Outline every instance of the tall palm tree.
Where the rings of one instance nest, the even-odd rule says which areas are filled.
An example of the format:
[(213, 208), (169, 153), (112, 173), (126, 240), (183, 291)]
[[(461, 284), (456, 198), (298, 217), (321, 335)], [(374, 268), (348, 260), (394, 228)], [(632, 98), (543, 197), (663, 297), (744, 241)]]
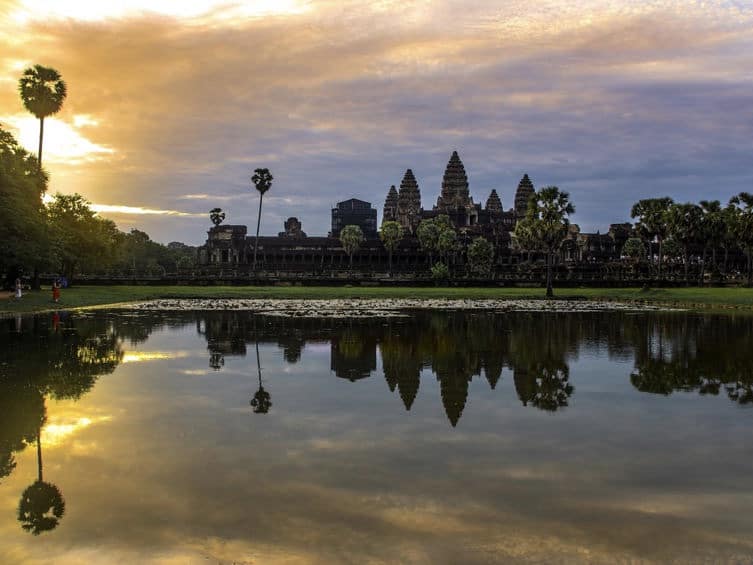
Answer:
[(550, 186), (533, 193), (530, 198), (525, 218), (516, 224), (515, 233), (520, 235), (522, 240), (529, 240), (539, 246), (545, 252), (546, 260), (546, 293), (547, 299), (553, 297), (552, 279), (552, 267), (555, 254), (567, 235), (569, 226), (569, 217), (576, 211), (570, 200), (569, 193), (561, 190), (555, 186)]
[(347, 225), (341, 230), (339, 238), (344, 251), (349, 255), (349, 271), (352, 271), (353, 260), (353, 256), (355, 252), (360, 246), (364, 239), (362, 229), (357, 225)]
[(267, 168), (256, 168), (251, 179), (256, 189), (260, 194), (260, 198), (255, 241), (252, 270), (256, 272), (256, 265), (258, 244), (262, 206), (263, 196), (271, 187), (273, 176)]
[(669, 235), (680, 244), (683, 250), (684, 273), (685, 285), (689, 285), (688, 272), (689, 274), (690, 253), (691, 249), (701, 243), (703, 232), (703, 212), (700, 206), (690, 203), (683, 204), (671, 204), (666, 213), (666, 217), (669, 229)]
[(699, 204), (703, 212), (702, 223), (702, 234), (704, 246), (700, 281), (703, 282), (703, 273), (705, 269), (706, 256), (708, 248), (711, 247), (712, 257), (712, 268), (718, 272), (717, 257), (717, 250), (722, 244), (726, 229), (723, 211), (719, 200), (708, 201), (703, 199)]
[(667, 196), (660, 198), (656, 198), (639, 200), (632, 208), (631, 213), (631, 218), (638, 218), (637, 226), (640, 232), (644, 232), (651, 242), (655, 237), (658, 242), (658, 279), (661, 280), (662, 274), (663, 250), (663, 243), (667, 236), (668, 228), (668, 223), (666, 217), (666, 213), (671, 204), (673, 204), (673, 200)]
[(38, 155), (38, 165), (41, 170), (42, 163), (42, 154), (44, 127), (44, 118), (57, 113), (61, 108), (67, 93), (66, 83), (62, 79), (60, 74), (57, 70), (37, 64), (25, 70), (19, 81), (19, 92), (25, 108), (40, 120)]
[(730, 199), (729, 204), (734, 207), (736, 216), (733, 224), (735, 235), (740, 245), (745, 249), (747, 258), (747, 283), (749, 287), (753, 282), (753, 194), (746, 192), (742, 192)]

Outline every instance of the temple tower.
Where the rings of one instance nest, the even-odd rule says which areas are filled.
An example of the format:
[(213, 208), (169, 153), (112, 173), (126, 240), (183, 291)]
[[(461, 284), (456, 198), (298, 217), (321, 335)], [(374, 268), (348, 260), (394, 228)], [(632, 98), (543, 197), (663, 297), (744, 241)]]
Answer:
[(533, 185), (527, 174), (525, 174), (519, 183), (516, 191), (514, 209), (516, 217), (519, 219), (525, 216), (528, 206), (528, 202), (532, 194), (534, 194), (535, 190)]
[(398, 193), (395, 186), (392, 185), (389, 190), (388, 194), (386, 198), (383, 210), (383, 216), (382, 223), (389, 221), (397, 221), (398, 215)]
[(445, 171), (442, 182), (441, 191), (435, 209), (438, 213), (448, 215), (453, 224), (459, 228), (476, 224), (478, 220), (478, 207), (474, 205), (473, 200), (470, 196), (468, 179), (462, 162), (459, 157), (457, 151), (453, 151)]
[(493, 189), (490, 194), (486, 202), (485, 209), (491, 214), (501, 214), (503, 210), (501, 201), (495, 189)]
[(411, 169), (407, 169), (400, 185), (397, 201), (397, 216), (396, 220), (401, 224), (406, 233), (413, 234), (421, 219), (421, 199), (418, 184)]
[(457, 151), (453, 151), (444, 174), (441, 187), (441, 193), (438, 199), (436, 209), (441, 212), (447, 212), (463, 209), (472, 203), (469, 193), (469, 185), (464, 166), (458, 155)]

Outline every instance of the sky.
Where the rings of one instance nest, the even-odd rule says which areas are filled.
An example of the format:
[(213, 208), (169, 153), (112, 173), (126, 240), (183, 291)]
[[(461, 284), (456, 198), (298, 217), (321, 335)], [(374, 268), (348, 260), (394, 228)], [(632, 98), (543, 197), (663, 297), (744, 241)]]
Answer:
[(527, 172), (537, 188), (553, 184), (569, 192), (577, 210), (572, 219), (585, 231), (607, 230), (610, 223), (628, 221), (631, 204), (640, 198), (668, 195), (679, 201), (726, 200), (742, 190), (753, 191), (753, 1), (465, 0), (295, 0), (235, 2), (231, 0), (96, 2), (84, 0), (0, 0), (0, 126), (13, 132), (29, 150), (36, 151), (38, 122), (24, 110), (16, 89), (22, 71), (33, 63), (56, 68), (67, 82), (68, 96), (60, 113), (45, 122), (44, 164), (51, 176), (49, 193), (81, 193), (122, 229), (141, 228), (158, 241), (204, 242), (211, 208), (222, 207), (229, 223), (254, 225), (260, 200), (249, 179), (257, 167), (270, 168), (275, 181), (264, 199), (262, 234), (277, 234), (287, 216), (299, 217), (308, 235), (325, 235), (330, 228), (330, 209), (337, 202), (354, 196), (371, 202), (381, 213), (387, 191), (411, 167), (419, 183), (424, 209), (434, 206), (451, 152), (457, 149), (466, 168), (474, 201), (484, 203), (491, 189), (497, 189), (505, 208), (511, 207), (518, 180)]

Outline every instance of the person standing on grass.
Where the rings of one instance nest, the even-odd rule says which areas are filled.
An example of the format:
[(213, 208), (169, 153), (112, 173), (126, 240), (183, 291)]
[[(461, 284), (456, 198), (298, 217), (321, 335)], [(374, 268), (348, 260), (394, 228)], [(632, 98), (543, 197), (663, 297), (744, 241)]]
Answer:
[(22, 283), (20, 278), (17, 278), (15, 282), (15, 299), (19, 301), (22, 297)]
[(59, 279), (55, 278), (52, 284), (52, 292), (53, 302), (58, 303), (60, 299), (61, 290), (61, 284)]

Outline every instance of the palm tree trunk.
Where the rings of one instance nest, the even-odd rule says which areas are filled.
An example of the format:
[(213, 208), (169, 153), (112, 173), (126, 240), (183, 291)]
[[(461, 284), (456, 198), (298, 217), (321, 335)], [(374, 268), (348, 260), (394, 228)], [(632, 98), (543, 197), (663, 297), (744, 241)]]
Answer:
[(753, 282), (753, 267), (751, 254), (753, 250), (750, 245), (747, 249), (747, 285), (750, 286)]
[(255, 344), (256, 348), (256, 355), (257, 363), (258, 375), (259, 385), (261, 388), (262, 384), (261, 375), (260, 358), (259, 354), (258, 339)]
[(552, 253), (549, 251), (547, 251), (546, 260), (546, 298), (553, 298), (552, 280)]
[(684, 272), (685, 286), (689, 286), (688, 274), (689, 272), (689, 251), (687, 247), (684, 250)]
[(41, 482), (43, 481), (43, 466), (42, 462), (41, 439), (41, 427), (38, 428), (37, 445), (38, 469), (38, 481)]
[(392, 251), (390, 248), (389, 252), (388, 257), (389, 255), (389, 274), (391, 278), (392, 276)]
[[(44, 123), (44, 116), (40, 120), (39, 140), (38, 149), (38, 170), (41, 174), (42, 168), (42, 151), (43, 145)], [(35, 264), (34, 269), (32, 287), (35, 291), (40, 289), (39, 274), (39, 268)]]
[(658, 240), (658, 278), (661, 283), (662, 277), (662, 272), (663, 250), (663, 238), (659, 237)]
[(261, 214), (263, 198), (263, 192), (260, 192), (260, 199), (258, 215), (255, 242), (253, 259), (252, 270), (255, 274), (256, 270), (257, 252), (260, 227)]
[(42, 151), (43, 145), (44, 123), (44, 116), (40, 120), (39, 140), (38, 149), (38, 167), (41, 172), (42, 166)]
[(704, 282), (705, 268), (705, 264), (707, 255), (707, 248), (708, 247), (704, 246), (702, 256), (700, 271), (700, 275), (698, 284), (699, 286), (703, 286)]

